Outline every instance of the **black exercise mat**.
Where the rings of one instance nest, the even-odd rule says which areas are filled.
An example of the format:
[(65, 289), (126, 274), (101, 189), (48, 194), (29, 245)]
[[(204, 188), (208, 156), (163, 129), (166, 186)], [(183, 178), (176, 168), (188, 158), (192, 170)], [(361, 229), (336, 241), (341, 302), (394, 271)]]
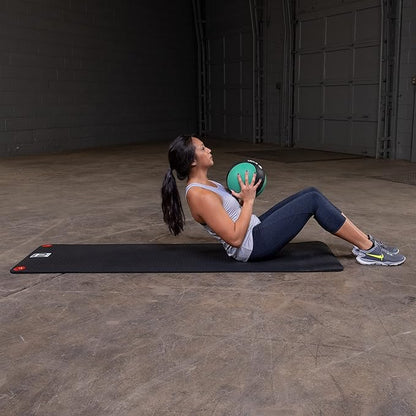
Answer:
[(34, 251), (11, 269), (11, 273), (144, 273), (167, 273), (190, 272), (196, 273), (227, 272), (295, 272), (330, 271), (342, 271), (343, 267), (324, 243), (320, 242), (289, 243), (275, 258), (263, 261), (245, 263), (236, 261), (228, 257), (220, 244), (90, 244), (72, 245), (62, 244), (41, 246)]

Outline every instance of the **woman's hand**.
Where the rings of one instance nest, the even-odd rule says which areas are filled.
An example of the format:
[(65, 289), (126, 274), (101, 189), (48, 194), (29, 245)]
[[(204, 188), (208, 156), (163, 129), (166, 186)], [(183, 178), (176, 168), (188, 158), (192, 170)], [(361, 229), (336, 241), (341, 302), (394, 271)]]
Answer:
[(248, 178), (249, 174), (247, 170), (246, 170), (245, 174), (244, 183), (239, 173), (237, 177), (241, 189), (239, 193), (235, 192), (236, 191), (231, 190), (232, 195), (241, 201), (242, 204), (249, 202), (254, 202), (256, 196), (256, 192), (262, 181), (261, 179), (255, 184), (256, 174), (254, 172), (250, 184)]

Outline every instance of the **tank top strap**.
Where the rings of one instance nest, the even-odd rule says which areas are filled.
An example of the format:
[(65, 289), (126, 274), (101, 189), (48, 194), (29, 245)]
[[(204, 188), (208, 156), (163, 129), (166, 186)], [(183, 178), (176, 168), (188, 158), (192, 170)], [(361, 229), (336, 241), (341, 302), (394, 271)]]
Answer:
[(194, 182), (187, 185), (186, 188), (185, 194), (187, 194), (189, 190), (193, 187), (199, 187), (213, 192), (218, 194), (219, 195), (223, 194), (227, 192), (223, 186), (219, 183), (214, 181), (210, 181), (216, 185), (216, 186), (207, 185)]

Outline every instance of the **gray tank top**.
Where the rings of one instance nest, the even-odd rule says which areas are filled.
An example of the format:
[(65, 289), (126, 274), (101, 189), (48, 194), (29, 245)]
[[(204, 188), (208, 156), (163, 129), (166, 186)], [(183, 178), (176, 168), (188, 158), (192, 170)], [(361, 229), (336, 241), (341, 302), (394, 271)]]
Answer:
[[(260, 223), (259, 217), (252, 215), (248, 229), (242, 244), (240, 247), (234, 247), (227, 243), (220, 237), (207, 225), (202, 226), (207, 230), (209, 234), (213, 236), (221, 242), (228, 255), (239, 261), (246, 262), (249, 258), (253, 249), (253, 240), (252, 231), (254, 227)], [(219, 183), (212, 181), (216, 185), (215, 187), (198, 183), (190, 183), (186, 188), (186, 195), (192, 187), (199, 187), (213, 192), (217, 194), (221, 197), (224, 209), (232, 220), (234, 222), (239, 218), (241, 211), (241, 207), (237, 200)]]

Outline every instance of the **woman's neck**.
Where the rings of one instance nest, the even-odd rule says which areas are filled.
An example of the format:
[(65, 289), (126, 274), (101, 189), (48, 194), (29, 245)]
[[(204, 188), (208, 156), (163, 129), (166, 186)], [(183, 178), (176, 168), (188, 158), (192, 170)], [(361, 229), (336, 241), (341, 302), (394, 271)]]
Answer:
[(211, 185), (211, 183), (207, 175), (207, 171), (197, 171), (195, 172), (191, 172), (188, 178), (187, 184), (194, 183), (198, 183), (207, 185)]

